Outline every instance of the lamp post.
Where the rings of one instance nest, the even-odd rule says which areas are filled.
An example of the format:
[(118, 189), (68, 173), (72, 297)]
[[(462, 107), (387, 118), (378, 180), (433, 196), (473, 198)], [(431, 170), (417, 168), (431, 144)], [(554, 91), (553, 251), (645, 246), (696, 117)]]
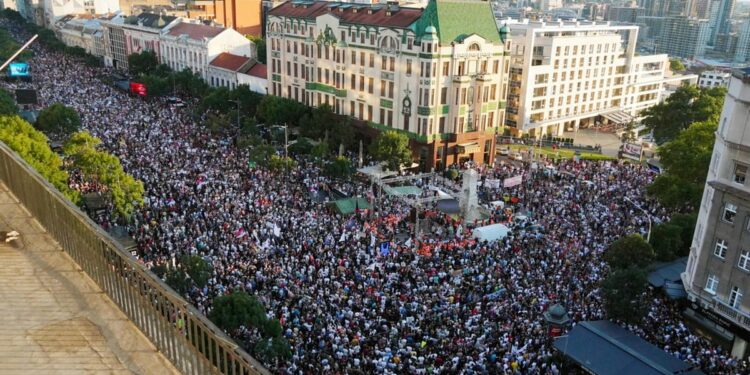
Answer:
[(624, 201), (625, 200), (630, 203), (636, 208), (641, 211), (647, 216), (648, 220), (648, 225), (647, 242), (650, 242), (650, 237), (652, 225), (652, 219), (650, 213), (647, 211), (642, 207), (634, 202), (629, 198), (628, 197), (624, 197)]

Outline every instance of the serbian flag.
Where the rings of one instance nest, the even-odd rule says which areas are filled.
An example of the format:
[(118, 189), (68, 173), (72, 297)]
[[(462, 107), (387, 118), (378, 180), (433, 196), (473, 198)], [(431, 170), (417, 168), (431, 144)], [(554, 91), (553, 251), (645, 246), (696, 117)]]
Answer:
[(245, 231), (243, 227), (239, 227), (241, 228), (236, 229), (233, 233), (236, 238), (240, 238), (247, 237), (248, 235), (246, 231)]

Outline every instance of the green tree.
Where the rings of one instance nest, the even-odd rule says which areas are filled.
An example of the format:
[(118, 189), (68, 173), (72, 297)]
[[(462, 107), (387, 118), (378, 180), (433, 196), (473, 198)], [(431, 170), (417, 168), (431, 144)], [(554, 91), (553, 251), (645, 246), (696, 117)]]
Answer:
[(203, 80), (201, 76), (188, 69), (185, 69), (181, 71), (173, 73), (173, 78), (177, 89), (193, 97), (202, 97), (206, 95), (210, 88), (207, 83)]
[(229, 128), (232, 124), (231, 118), (226, 114), (211, 112), (209, 112), (206, 117), (205, 124), (209, 131), (214, 134), (217, 134), (224, 130)]
[(654, 227), (651, 234), (650, 243), (655, 252), (657, 261), (670, 261), (676, 258), (683, 246), (682, 237), (682, 228), (678, 226), (667, 223), (662, 223)]
[(713, 145), (715, 138), (716, 124), (711, 122), (700, 122), (692, 125), (687, 129), (683, 131), (673, 140), (661, 146), (658, 150), (665, 172), (656, 178), (654, 182), (647, 189), (648, 193), (656, 197), (663, 206), (674, 209), (686, 209), (697, 206), (700, 202), (703, 189), (705, 183), (712, 154)]
[(181, 265), (185, 270), (186, 273), (198, 288), (202, 288), (206, 286), (208, 281), (211, 276), (213, 269), (211, 265), (201, 257), (196, 255), (184, 256), (181, 260)]
[(268, 167), (270, 170), (278, 172), (291, 170), (297, 164), (294, 160), (288, 157), (279, 156), (274, 154), (270, 158), (268, 162)]
[(670, 59), (670, 69), (675, 72), (683, 71), (686, 69), (684, 65), (680, 60), (676, 59)]
[(311, 153), (313, 146), (308, 140), (307, 138), (300, 138), (293, 144), (288, 148), (288, 152), (298, 155), (306, 155)]
[(124, 217), (129, 217), (133, 210), (143, 202), (144, 187), (142, 183), (124, 171), (119, 159), (115, 156), (103, 151), (98, 150), (97, 146), (102, 142), (97, 138), (92, 136), (87, 132), (78, 132), (71, 135), (64, 145), (62, 150), (73, 162), (73, 167), (81, 171), (85, 178), (95, 180), (108, 187), (117, 213)]
[(351, 175), (353, 170), (351, 160), (347, 158), (342, 156), (343, 157), (337, 157), (330, 162), (326, 167), (326, 171), (329, 176), (337, 178), (346, 178)]
[(40, 112), (36, 123), (36, 127), (43, 132), (50, 134), (55, 134), (61, 136), (65, 136), (77, 131), (81, 125), (81, 121), (77, 112), (72, 108), (59, 103), (55, 103)]
[(159, 65), (159, 61), (154, 51), (145, 51), (141, 53), (133, 53), (128, 56), (128, 65), (130, 73), (136, 76), (155, 73)]
[(263, 143), (255, 146), (250, 149), (250, 154), (249, 161), (257, 164), (264, 167), (268, 167), (272, 156), (276, 156), (275, 149), (271, 146), (267, 144)]
[(327, 142), (320, 142), (312, 148), (311, 153), (311, 154), (314, 158), (321, 159), (326, 158), (329, 154), (330, 152), (329, 147)]
[(235, 108), (236, 104), (232, 102), (231, 95), (231, 91), (228, 87), (221, 86), (213, 89), (202, 99), (200, 105), (203, 111), (217, 111), (221, 113), (226, 113)]
[(80, 199), (79, 193), (70, 189), (68, 185), (68, 173), (62, 169), (62, 159), (49, 148), (47, 136), (33, 128), (29, 123), (17, 116), (0, 116), (0, 140), (12, 149), (43, 177), (74, 203), (79, 203)]
[(694, 213), (690, 214), (676, 214), (671, 217), (669, 224), (677, 226), (681, 228), (681, 238), (682, 246), (676, 254), (678, 256), (685, 256), (689, 255), (691, 244), (695, 229), (697, 218), (697, 214)]
[(644, 271), (636, 267), (629, 267), (624, 269), (617, 269), (610, 273), (608, 277), (602, 283), (602, 291), (604, 299), (604, 306), (607, 313), (610, 318), (631, 323), (639, 322), (643, 317), (646, 311), (648, 305), (643, 302), (643, 294), (647, 288), (647, 279)]
[(272, 361), (277, 359), (286, 360), (292, 357), (291, 348), (287, 340), (282, 337), (275, 337), (271, 338), (267, 338), (259, 341), (254, 348), (254, 352), (261, 358), (267, 361)]
[(150, 97), (158, 97), (163, 96), (169, 93), (173, 90), (173, 86), (172, 81), (169, 76), (164, 76), (153, 74), (142, 75), (142, 76), (135, 80), (135, 82), (141, 83), (146, 86), (147, 95)]
[(266, 313), (264, 308), (260, 302), (254, 297), (249, 295), (243, 291), (234, 291), (234, 292), (215, 298), (212, 309), (208, 315), (209, 319), (226, 332), (235, 332), (240, 326), (251, 327), (259, 327), (266, 322)]
[(632, 234), (620, 238), (610, 244), (603, 256), (611, 269), (624, 269), (630, 267), (644, 268), (650, 264), (654, 259), (655, 255), (651, 246), (639, 235)]
[(246, 35), (246, 38), (253, 42), (255, 44), (257, 53), (257, 61), (263, 64), (266, 64), (266, 40), (259, 36), (250, 35)]
[(165, 281), (169, 286), (180, 294), (185, 295), (191, 288), (192, 284), (188, 277), (187, 273), (183, 269), (179, 268), (169, 268), (165, 274)]
[(684, 85), (677, 90), (663, 102), (647, 109), (643, 113), (644, 118), (642, 124), (653, 132), (654, 138), (659, 145), (676, 138), (682, 130), (686, 129), (695, 122), (708, 122), (717, 123), (722, 109), (726, 88), (700, 89), (693, 85)]
[(16, 115), (18, 112), (18, 108), (13, 97), (6, 91), (0, 88), (0, 116), (5, 115)]
[(370, 147), (370, 154), (377, 160), (385, 163), (385, 169), (392, 170), (398, 171), (403, 166), (410, 165), (412, 158), (412, 154), (409, 145), (409, 140), (407, 136), (401, 133), (390, 130), (389, 131), (381, 132)]

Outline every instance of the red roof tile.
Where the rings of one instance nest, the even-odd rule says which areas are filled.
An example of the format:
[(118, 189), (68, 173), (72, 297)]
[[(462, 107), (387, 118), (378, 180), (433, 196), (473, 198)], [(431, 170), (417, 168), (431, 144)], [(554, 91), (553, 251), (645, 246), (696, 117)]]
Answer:
[(237, 71), (246, 63), (251, 59), (244, 56), (240, 56), (228, 53), (221, 53), (215, 58), (210, 62), (210, 65), (216, 67), (221, 68), (232, 71)]
[(249, 70), (246, 74), (257, 77), (265, 79), (267, 79), (267, 65), (259, 63), (255, 63)]
[[(312, 19), (324, 14), (329, 13), (338, 18), (344, 23), (406, 28), (416, 21), (422, 14), (422, 9), (406, 8), (401, 8), (387, 16), (387, 7), (382, 5), (374, 7), (371, 14), (367, 14), (369, 6), (365, 5), (336, 3), (324, 1), (318, 1), (313, 3), (301, 4), (295, 4), (291, 1), (287, 1), (273, 9), (268, 13), (271, 15), (285, 17)], [(337, 8), (338, 5), (345, 5), (345, 8)], [(356, 8), (357, 12), (353, 12)]]
[(169, 31), (169, 35), (175, 36), (179, 36), (183, 34), (187, 34), (190, 39), (201, 40), (206, 37), (211, 39), (221, 33), (225, 29), (218, 27), (210, 26), (201, 24), (197, 24), (187, 23), (182, 22), (172, 27)]

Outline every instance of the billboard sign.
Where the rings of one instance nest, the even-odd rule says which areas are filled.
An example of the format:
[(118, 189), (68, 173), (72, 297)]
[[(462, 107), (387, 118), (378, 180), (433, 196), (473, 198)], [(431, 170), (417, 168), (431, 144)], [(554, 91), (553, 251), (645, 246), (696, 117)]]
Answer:
[(8, 65), (8, 77), (30, 77), (30, 69), (28, 63), (22, 63), (18, 62), (16, 63), (12, 63)]
[(640, 160), (642, 155), (642, 146), (637, 144), (629, 143), (624, 143), (622, 146), (622, 157), (628, 158), (636, 160)]
[(145, 84), (142, 83), (132, 82), (130, 84), (130, 92), (133, 94), (146, 97), (145, 96), (147, 95), (147, 90)]

